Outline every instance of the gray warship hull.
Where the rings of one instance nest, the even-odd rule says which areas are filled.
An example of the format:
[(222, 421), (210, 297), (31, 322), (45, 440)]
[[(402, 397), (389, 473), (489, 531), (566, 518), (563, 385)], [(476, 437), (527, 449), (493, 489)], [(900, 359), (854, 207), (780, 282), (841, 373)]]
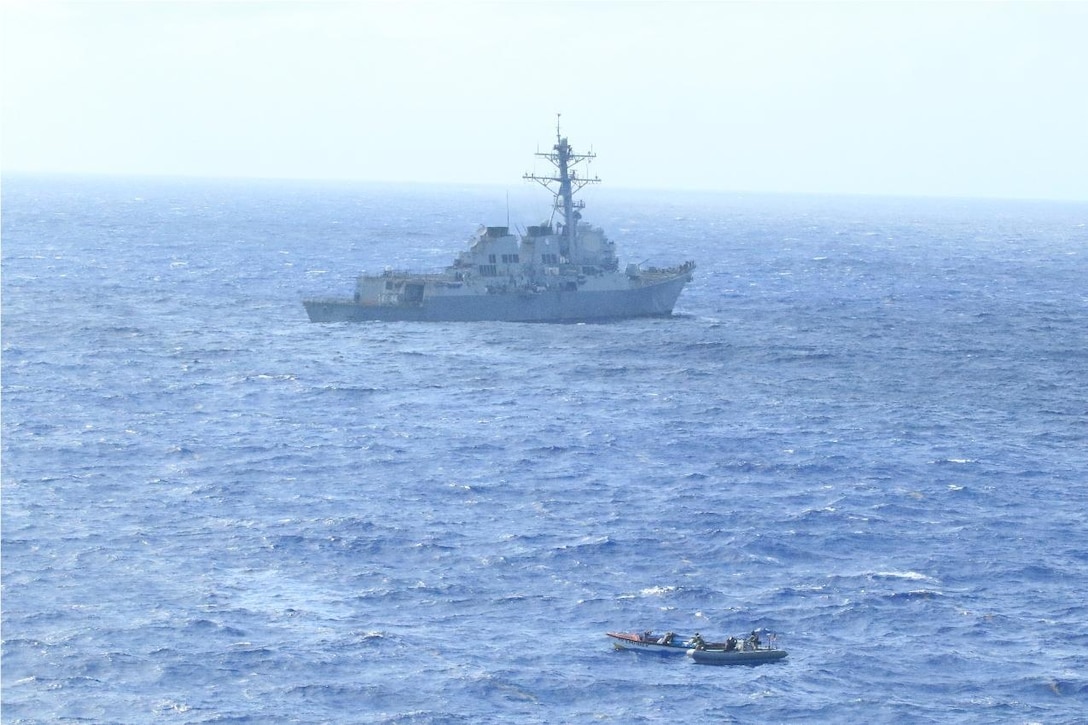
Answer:
[(423, 299), (417, 303), (377, 304), (358, 302), (349, 298), (303, 300), (310, 321), (322, 323), (377, 321), (463, 322), (482, 321), (571, 323), (612, 321), (633, 318), (670, 316), (681, 291), (690, 278), (690, 272), (684, 271), (673, 276), (626, 289), (594, 291), (546, 289), (538, 292), (511, 291), (488, 294), (442, 295)]

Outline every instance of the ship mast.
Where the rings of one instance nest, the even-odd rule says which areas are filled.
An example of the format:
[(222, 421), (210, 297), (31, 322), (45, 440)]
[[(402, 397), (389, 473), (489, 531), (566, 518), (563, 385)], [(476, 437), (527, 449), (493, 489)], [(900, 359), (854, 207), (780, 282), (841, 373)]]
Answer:
[[(571, 247), (576, 240), (577, 221), (580, 217), (579, 210), (585, 206), (583, 201), (573, 199), (573, 194), (589, 184), (601, 182), (599, 178), (579, 177), (573, 167), (583, 161), (591, 161), (597, 156), (593, 153), (577, 154), (569, 144), (567, 138), (561, 136), (559, 121), (561, 114), (557, 114), (556, 142), (552, 152), (538, 152), (534, 155), (547, 159), (556, 169), (558, 176), (544, 176), (526, 173), (524, 179), (538, 182), (554, 194), (553, 219), (557, 213), (561, 213), (564, 221), (559, 251), (565, 256), (569, 256)], [(558, 184), (558, 188), (553, 188), (553, 184)]]

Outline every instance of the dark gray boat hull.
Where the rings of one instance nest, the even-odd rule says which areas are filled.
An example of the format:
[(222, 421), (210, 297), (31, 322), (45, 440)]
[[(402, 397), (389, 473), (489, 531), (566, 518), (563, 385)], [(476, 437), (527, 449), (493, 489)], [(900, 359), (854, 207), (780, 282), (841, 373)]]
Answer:
[(786, 651), (775, 649), (734, 650), (728, 651), (712, 649), (700, 650), (691, 648), (687, 653), (696, 663), (711, 665), (754, 665), (783, 660), (787, 655)]

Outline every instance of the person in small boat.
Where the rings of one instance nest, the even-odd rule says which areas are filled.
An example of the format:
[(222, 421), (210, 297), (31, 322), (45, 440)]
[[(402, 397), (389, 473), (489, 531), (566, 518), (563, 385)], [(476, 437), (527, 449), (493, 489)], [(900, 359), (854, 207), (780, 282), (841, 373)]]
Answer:
[(698, 631), (692, 638), (688, 644), (695, 649), (700, 650), (705, 649), (705, 642)]
[(662, 637), (658, 639), (658, 644), (667, 645), (671, 645), (675, 635), (673, 632), (666, 632)]
[(737, 649), (737, 645), (738, 643), (736, 637), (730, 636), (726, 641), (724, 650), (727, 652), (734, 651)]
[(751, 649), (757, 649), (760, 645), (760, 639), (757, 631), (753, 630), (747, 639), (747, 643)]

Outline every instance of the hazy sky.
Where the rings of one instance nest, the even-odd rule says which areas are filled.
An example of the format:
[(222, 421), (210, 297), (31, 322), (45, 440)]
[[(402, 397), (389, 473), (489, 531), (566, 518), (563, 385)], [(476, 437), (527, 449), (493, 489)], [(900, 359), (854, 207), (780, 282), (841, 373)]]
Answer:
[(600, 154), (591, 170), (614, 187), (1088, 199), (1088, 3), (973, 3), (461, 2), (192, 2), (3, 2), (2, 152), (3, 171), (87, 172), (520, 184), (522, 173), (533, 168), (532, 152), (553, 143), (557, 112), (575, 148)]

